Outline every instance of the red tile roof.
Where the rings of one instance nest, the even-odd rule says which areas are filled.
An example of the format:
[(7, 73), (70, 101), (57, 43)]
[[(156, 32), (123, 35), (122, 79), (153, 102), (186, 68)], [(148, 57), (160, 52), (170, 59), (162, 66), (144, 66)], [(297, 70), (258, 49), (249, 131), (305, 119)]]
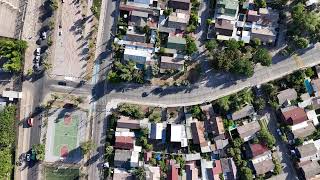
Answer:
[(118, 149), (125, 149), (129, 150), (133, 149), (134, 145), (133, 143), (134, 139), (133, 137), (117, 136), (115, 141), (115, 145), (114, 147)]
[(304, 110), (304, 109), (297, 107), (296, 107), (284, 112), (282, 112), (284, 119), (285, 123), (289, 125), (293, 125), (298, 124), (307, 120), (308, 119), (307, 115)]
[(267, 151), (268, 151), (268, 149), (265, 145), (259, 144), (250, 144), (250, 147), (252, 154), (253, 157), (260, 155)]
[(222, 173), (221, 161), (219, 160), (215, 160), (214, 163), (215, 161), (215, 166), (216, 167), (212, 168), (213, 175), (217, 175), (218, 173), (218, 175)]
[(171, 165), (171, 168), (169, 172), (168, 180), (178, 180), (178, 175), (179, 177), (178, 173), (178, 170), (175, 165)]

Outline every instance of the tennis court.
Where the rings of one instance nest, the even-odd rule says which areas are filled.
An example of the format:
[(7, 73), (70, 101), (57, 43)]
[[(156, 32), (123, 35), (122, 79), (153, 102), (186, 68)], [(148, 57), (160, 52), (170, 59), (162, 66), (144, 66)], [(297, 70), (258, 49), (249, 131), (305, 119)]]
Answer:
[(66, 111), (57, 118), (55, 123), (55, 127), (54, 144), (53, 155), (61, 157), (65, 157), (67, 156), (69, 152), (77, 148), (78, 130), (79, 120), (80, 118), (78, 113), (68, 112)]
[(64, 169), (60, 168), (61, 169), (54, 167), (45, 167), (45, 179), (48, 180), (75, 180), (79, 179), (79, 173), (80, 175), (79, 169), (69, 168)]

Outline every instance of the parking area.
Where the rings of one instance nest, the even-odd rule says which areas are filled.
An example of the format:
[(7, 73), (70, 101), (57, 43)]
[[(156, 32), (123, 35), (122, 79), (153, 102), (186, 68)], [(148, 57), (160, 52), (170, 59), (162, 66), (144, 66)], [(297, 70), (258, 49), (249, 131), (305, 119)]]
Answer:
[(20, 7), (20, 0), (0, 0), (0, 36), (5, 37), (14, 38), (18, 38), (19, 36), (19, 30), (18, 28), (20, 24), (19, 23), (19, 16), (21, 16), (22, 15)]
[(59, 80), (67, 78), (76, 81), (80, 81), (85, 75), (87, 54), (88, 50), (87, 46), (88, 46), (87, 42), (83, 39), (87, 38), (82, 35), (84, 27), (80, 4), (75, 1), (65, 1), (59, 5), (62, 5), (58, 14), (58, 20), (56, 24), (56, 30), (54, 36), (54, 46), (52, 68), (51, 77)]
[(78, 110), (72, 109), (68, 109), (62, 108), (64, 109), (55, 109), (50, 112), (50, 117), (48, 117), (48, 126), (46, 144), (46, 158), (45, 158), (47, 162), (54, 162), (60, 160), (67, 162), (77, 163), (77, 162), (81, 161), (82, 157), (81, 152), (79, 146), (80, 143), (84, 137), (85, 131), (83, 124), (84, 124), (87, 118), (85, 112)]

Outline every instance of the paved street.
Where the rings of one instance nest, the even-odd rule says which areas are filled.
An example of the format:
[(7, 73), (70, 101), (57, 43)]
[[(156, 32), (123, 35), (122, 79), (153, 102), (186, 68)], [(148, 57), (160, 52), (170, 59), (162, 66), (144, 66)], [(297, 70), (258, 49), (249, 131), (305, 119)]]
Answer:
[[(133, 103), (146, 104), (150, 104), (158, 106), (184, 106), (198, 104), (211, 101), (236, 92), (247, 87), (250, 87), (264, 83), (280, 78), (291, 73), (296, 70), (307, 67), (311, 67), (320, 63), (319, 45), (317, 44), (313, 49), (308, 50), (300, 56), (292, 56), (284, 60), (275, 59), (276, 63), (269, 67), (256, 67), (253, 77), (245, 79), (237, 79), (230, 75), (226, 75), (225, 73), (218, 73), (206, 72), (205, 79), (203, 79), (199, 82), (189, 87), (164, 87), (161, 92), (155, 92), (156, 86), (127, 85), (114, 85), (112, 86), (108, 85), (108, 100), (115, 99), (122, 99)], [(146, 98), (141, 96), (144, 91), (150, 93)]]
[(286, 167), (282, 169), (285, 177), (285, 179), (296, 180), (298, 180), (293, 164), (290, 158), (289, 153), (290, 153), (286, 145), (281, 139), (281, 138), (277, 133), (276, 128), (277, 130), (277, 118), (273, 109), (269, 108), (267, 111), (267, 115), (269, 118), (268, 126), (269, 130), (274, 136), (276, 139), (276, 144), (278, 155), (280, 159), (280, 162), (286, 164)]

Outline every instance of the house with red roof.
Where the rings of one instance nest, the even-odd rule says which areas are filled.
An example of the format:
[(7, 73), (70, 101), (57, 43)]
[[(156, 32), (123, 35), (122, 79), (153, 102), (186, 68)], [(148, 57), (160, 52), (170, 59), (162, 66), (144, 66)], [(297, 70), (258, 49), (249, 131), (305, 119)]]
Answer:
[(291, 106), (289, 107), (280, 109), (283, 117), (283, 121), (288, 125), (295, 125), (303, 122), (307, 120), (308, 118), (306, 112), (302, 108), (295, 106)]
[(222, 169), (221, 162), (220, 160), (215, 160), (214, 163), (214, 167), (212, 169), (213, 176), (215, 180), (218, 179), (220, 179), (220, 177), (219, 177), (221, 173), (223, 173)]
[(269, 150), (266, 145), (260, 144), (251, 144), (249, 145), (250, 147), (250, 157), (252, 158), (260, 155), (268, 151)]
[(178, 180), (179, 176), (178, 171), (178, 169), (175, 164), (171, 164), (169, 167), (168, 180)]
[(134, 138), (129, 136), (116, 136), (115, 143), (114, 147), (117, 149), (124, 149), (129, 150), (133, 149), (134, 145)]

